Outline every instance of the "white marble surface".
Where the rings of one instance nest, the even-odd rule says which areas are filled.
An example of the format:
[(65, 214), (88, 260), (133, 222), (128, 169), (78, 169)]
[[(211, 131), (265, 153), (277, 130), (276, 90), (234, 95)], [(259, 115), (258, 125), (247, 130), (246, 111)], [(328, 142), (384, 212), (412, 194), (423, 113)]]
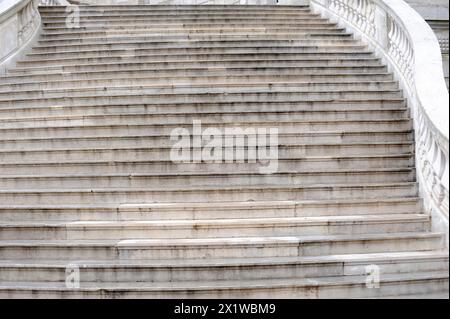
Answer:
[(433, 228), (447, 233), (447, 245), (448, 245), (449, 161), (449, 99), (442, 66), (442, 57), (438, 40), (431, 28), (421, 16), (403, 1), (393, 0), (362, 0), (362, 7), (355, 7), (355, 2), (348, 0), (310, 0), (314, 10), (320, 13), (359, 35), (386, 61), (400, 82), (411, 107), (414, 120), (416, 139), (416, 151), (417, 155), (416, 164), (421, 196), (424, 200), (425, 211), (433, 217)]

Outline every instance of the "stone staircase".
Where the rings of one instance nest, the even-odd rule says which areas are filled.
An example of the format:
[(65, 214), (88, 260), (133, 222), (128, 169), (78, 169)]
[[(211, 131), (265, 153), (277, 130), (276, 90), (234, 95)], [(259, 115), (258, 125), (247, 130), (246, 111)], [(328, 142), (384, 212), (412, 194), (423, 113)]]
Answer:
[[(80, 6), (80, 28), (67, 28), (65, 7), (41, 7), (43, 33), (31, 52), (0, 80), (0, 292), (1, 298), (135, 298), (222, 298), (381, 298), (416, 297), (448, 298), (448, 254), (443, 234), (431, 232), (430, 219), (423, 211), (415, 176), (414, 147), (411, 115), (399, 86), (385, 65), (358, 39), (333, 23), (313, 14), (307, 6)], [(260, 174), (258, 163), (175, 163), (170, 159), (172, 129), (191, 128), (194, 120), (201, 120), (203, 128), (279, 128), (278, 171), (272, 174)], [(80, 268), (80, 287), (67, 286), (67, 269)], [(368, 266), (380, 271), (379, 288), (368, 285)]]

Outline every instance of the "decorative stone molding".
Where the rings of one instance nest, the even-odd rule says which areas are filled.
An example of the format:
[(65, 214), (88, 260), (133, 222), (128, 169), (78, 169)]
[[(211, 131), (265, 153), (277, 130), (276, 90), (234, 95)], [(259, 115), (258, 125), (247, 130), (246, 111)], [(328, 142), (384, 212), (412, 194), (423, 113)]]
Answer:
[(449, 227), (448, 221), (449, 203), (449, 100), (443, 72), (440, 45), (433, 31), (421, 16), (402, 0), (310, 0), (313, 10), (337, 22), (362, 38), (384, 59), (401, 84), (413, 113), (416, 142), (416, 162), (420, 193), (424, 200), (424, 208), (433, 218), (433, 228), (447, 233), (447, 246)]
[(34, 42), (40, 33), (41, 19), (37, 8), (39, 4), (48, 5), (65, 5), (69, 3), (65, 0), (6, 0), (0, 3), (0, 75), (5, 73), (7, 68), (12, 65), (16, 60), (20, 59), (27, 50)]

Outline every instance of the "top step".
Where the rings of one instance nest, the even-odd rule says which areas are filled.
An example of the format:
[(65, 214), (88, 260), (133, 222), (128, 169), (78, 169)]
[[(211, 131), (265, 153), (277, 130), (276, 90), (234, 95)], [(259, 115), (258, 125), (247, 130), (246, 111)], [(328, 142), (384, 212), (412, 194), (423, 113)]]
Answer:
[[(296, 11), (303, 12), (310, 12), (310, 5), (294, 5), (290, 6), (286, 5), (281, 6), (279, 5), (238, 5), (240, 6), (232, 5), (87, 5), (81, 5), (76, 7), (82, 12), (93, 12), (116, 11), (140, 11), (144, 10), (161, 11), (197, 11), (201, 12), (208, 11), (251, 11), (284, 12), (282, 11), (291, 12)], [(66, 12), (67, 6), (40, 6), (39, 11), (43, 13), (62, 12)]]

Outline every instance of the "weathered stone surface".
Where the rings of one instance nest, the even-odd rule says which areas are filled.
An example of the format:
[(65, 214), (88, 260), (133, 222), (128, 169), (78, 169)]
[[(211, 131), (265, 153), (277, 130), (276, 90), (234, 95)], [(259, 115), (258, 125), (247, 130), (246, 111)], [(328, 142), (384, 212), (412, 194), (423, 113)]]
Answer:
[[(0, 80), (0, 297), (77, 298), (212, 298), (336, 298), (448, 297), (448, 251), (443, 233), (432, 231), (430, 216), (425, 213), (417, 182), (412, 114), (397, 80), (382, 60), (360, 40), (340, 26), (312, 12), (308, 6), (214, 7), (116, 7), (80, 6), (80, 28), (68, 28), (66, 7), (41, 7), (43, 31), (33, 50)], [(202, 128), (225, 132), (226, 128), (261, 129), (277, 128), (277, 170), (268, 174), (260, 173), (261, 162), (252, 162), (248, 151), (241, 161), (219, 162), (196, 160), (176, 161), (171, 156), (174, 144), (170, 137), (174, 129), (195, 130), (195, 122), (201, 121)], [(380, 271), (380, 289), (367, 286), (367, 275), (374, 266)], [(74, 288), (68, 280), (73, 272), (80, 271), (80, 284)]]

